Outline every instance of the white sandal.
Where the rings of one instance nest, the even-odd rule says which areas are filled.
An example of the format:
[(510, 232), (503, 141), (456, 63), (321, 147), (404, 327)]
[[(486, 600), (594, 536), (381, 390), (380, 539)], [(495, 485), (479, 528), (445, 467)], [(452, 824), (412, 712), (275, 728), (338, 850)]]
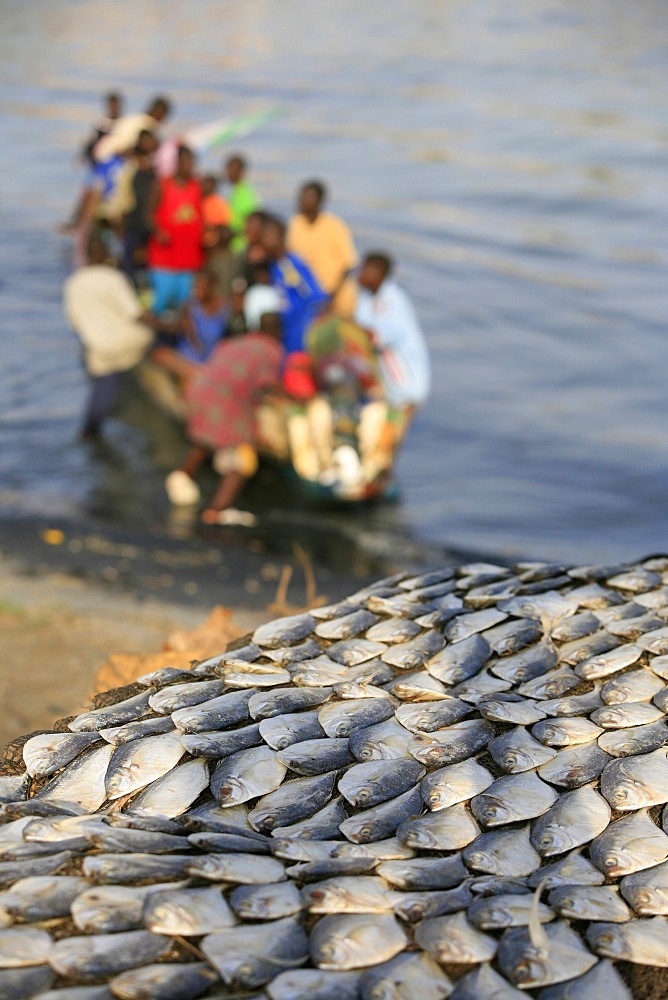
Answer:
[(172, 504), (178, 506), (188, 506), (197, 504), (200, 500), (201, 496), (200, 490), (197, 484), (188, 474), (181, 470), (175, 470), (168, 475), (165, 480), (165, 488), (169, 499)]

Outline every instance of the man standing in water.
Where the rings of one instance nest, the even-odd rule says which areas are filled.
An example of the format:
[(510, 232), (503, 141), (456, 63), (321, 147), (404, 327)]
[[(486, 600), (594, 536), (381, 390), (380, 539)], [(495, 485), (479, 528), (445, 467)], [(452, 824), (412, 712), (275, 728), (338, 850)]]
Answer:
[(93, 440), (98, 437), (103, 423), (113, 412), (117, 404), (125, 372), (132, 368), (142, 360), (152, 341), (153, 335), (148, 323), (152, 323), (154, 318), (145, 312), (128, 278), (109, 263), (107, 248), (100, 238), (92, 238), (88, 250), (88, 263), (78, 269), (66, 280), (64, 288), (64, 306), (67, 319), (82, 343), (84, 365), (91, 381), (91, 390), (80, 435), (82, 440)]

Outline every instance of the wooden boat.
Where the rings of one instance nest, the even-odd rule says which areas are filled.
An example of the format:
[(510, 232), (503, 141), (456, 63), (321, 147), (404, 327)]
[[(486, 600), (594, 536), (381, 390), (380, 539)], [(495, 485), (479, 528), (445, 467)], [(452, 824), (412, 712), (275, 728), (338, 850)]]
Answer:
[[(396, 456), (408, 425), (408, 415), (392, 409), (379, 400), (362, 406), (356, 431), (343, 442), (332, 441), (331, 402), (322, 394), (305, 403), (286, 397), (270, 398), (258, 406), (258, 453), (261, 460), (274, 464), (299, 492), (310, 502), (344, 504), (396, 498), (397, 492), (392, 476)], [(148, 358), (132, 371), (134, 381), (141, 393), (163, 412), (179, 423), (185, 420), (185, 403), (178, 381), (169, 373)]]

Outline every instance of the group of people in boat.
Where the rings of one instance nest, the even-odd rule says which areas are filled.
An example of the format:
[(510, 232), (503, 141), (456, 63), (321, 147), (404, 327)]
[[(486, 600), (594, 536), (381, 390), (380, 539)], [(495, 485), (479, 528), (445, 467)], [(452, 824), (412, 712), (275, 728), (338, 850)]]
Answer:
[(293, 216), (286, 222), (262, 204), (248, 177), (247, 159), (237, 153), (225, 158), (222, 177), (198, 174), (196, 152), (187, 145), (160, 138), (160, 127), (172, 110), (169, 99), (156, 96), (143, 114), (123, 115), (121, 95), (107, 95), (105, 116), (84, 148), (90, 171), (70, 222), (76, 234), (77, 267), (64, 286), (66, 316), (81, 341), (91, 389), (81, 435), (93, 439), (116, 407), (125, 373), (136, 368), (154, 370), (178, 388), (190, 445), (185, 461), (166, 478), (166, 491), (173, 504), (199, 504), (198, 469), (209, 460), (222, 479), (200, 516), (208, 523), (234, 521), (236, 497), (258, 465), (258, 444), (266, 443), (272, 453), (290, 460), (301, 478), (333, 488), (343, 495), (358, 495), (389, 474), (395, 450), (415, 409), (425, 402), (430, 390), (430, 363), (425, 339), (409, 298), (392, 277), (393, 261), (383, 250), (369, 253), (360, 261), (349, 226), (326, 208), (327, 190), (322, 180), (301, 183)]

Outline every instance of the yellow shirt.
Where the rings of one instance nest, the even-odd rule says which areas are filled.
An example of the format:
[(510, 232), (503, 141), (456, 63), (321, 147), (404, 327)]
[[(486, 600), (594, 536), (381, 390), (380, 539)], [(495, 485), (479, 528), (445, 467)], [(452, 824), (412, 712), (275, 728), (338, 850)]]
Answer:
[[(302, 259), (311, 270), (321, 286), (327, 293), (332, 293), (339, 283), (343, 274), (358, 264), (359, 259), (350, 230), (342, 220), (331, 213), (320, 212), (312, 224), (302, 213), (293, 216), (289, 224), (286, 239), (287, 249)], [(334, 299), (333, 306), (336, 313), (343, 316), (351, 316), (354, 312), (356, 297), (354, 282), (348, 277)]]

